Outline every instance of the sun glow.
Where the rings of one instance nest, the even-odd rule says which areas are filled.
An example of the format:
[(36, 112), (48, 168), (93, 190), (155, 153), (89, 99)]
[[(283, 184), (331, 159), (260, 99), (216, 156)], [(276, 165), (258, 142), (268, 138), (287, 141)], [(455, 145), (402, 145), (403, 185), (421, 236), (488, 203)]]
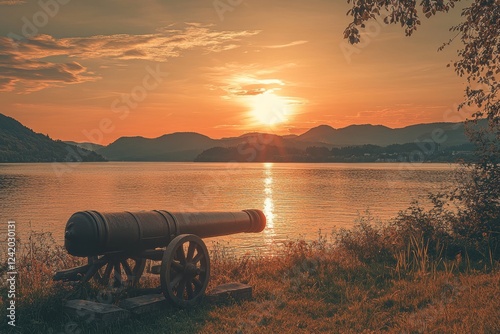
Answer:
[(252, 106), (252, 116), (260, 123), (269, 126), (282, 123), (287, 121), (288, 107), (286, 100), (282, 97), (276, 95), (270, 92), (265, 92), (267, 93), (260, 94), (253, 97), (251, 102)]

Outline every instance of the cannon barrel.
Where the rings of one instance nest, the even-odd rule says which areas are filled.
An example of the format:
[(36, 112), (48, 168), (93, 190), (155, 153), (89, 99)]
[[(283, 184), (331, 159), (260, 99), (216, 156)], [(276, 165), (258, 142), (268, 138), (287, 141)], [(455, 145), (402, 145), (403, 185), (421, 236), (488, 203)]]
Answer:
[(74, 213), (67, 222), (65, 234), (65, 247), (69, 254), (82, 257), (98, 255), (115, 252), (126, 252), (132, 254), (148, 249), (153, 249), (167, 246), (172, 239), (181, 234), (194, 234), (201, 238), (228, 235), (238, 233), (255, 233), (260, 232), (266, 227), (266, 218), (261, 210), (246, 210), (238, 212), (193, 212), (175, 213), (159, 210), (153, 211), (101, 213), (94, 211), (83, 211)]

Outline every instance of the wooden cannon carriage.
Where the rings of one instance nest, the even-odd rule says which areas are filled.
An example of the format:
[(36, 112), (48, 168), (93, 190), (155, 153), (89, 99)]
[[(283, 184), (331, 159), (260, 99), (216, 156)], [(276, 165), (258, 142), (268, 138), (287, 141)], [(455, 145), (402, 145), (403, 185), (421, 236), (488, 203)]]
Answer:
[(65, 234), (65, 247), (69, 254), (80, 257), (87, 257), (88, 261), (86, 265), (58, 272), (54, 275), (54, 280), (87, 282), (92, 278), (102, 285), (133, 286), (138, 283), (145, 268), (146, 260), (161, 261), (161, 266), (152, 267), (152, 272), (160, 275), (161, 290), (166, 299), (181, 307), (189, 306), (195, 303), (204, 295), (210, 277), (210, 261), (207, 248), (202, 238), (228, 235), (238, 233), (259, 233), (266, 227), (266, 217), (261, 210), (246, 210), (238, 212), (201, 212), (173, 213), (159, 210), (157, 211), (102, 213), (94, 211), (84, 211), (73, 214), (67, 222)]

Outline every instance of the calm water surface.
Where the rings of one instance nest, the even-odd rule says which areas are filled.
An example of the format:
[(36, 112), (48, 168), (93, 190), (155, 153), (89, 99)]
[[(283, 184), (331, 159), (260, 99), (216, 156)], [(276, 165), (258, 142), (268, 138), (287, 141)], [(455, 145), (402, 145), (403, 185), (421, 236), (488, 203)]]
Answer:
[(264, 232), (259, 234), (241, 234), (228, 237), (207, 239), (208, 246), (213, 241), (220, 241), (240, 253), (248, 251), (270, 253), (273, 244), (300, 237), (316, 239), (319, 229), (328, 234), (334, 227), (351, 227), (359, 214), (369, 209), (373, 216), (385, 219), (393, 217), (416, 199), (424, 200), (428, 192), (449, 186), (455, 166), (446, 164), (326, 164), (286, 163), (282, 164), (176, 163), (114, 163), (90, 163), (69, 165), (65, 172), (58, 175), (51, 164), (0, 164), (0, 222), (4, 227), (7, 219), (13, 219), (21, 236), (29, 230), (52, 232), (57, 242), (62, 244), (65, 224), (72, 213), (82, 210), (113, 211), (127, 211), (160, 209), (174, 211), (236, 211), (253, 208), (263, 210), (268, 218), (268, 225)]

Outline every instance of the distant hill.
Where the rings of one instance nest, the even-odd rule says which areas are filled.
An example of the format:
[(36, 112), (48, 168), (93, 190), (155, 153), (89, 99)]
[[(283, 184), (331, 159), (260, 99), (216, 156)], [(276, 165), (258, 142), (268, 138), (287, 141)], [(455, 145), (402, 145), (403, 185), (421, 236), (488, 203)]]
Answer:
[[(320, 125), (300, 135), (288, 135), (282, 136), (263, 133), (249, 133), (236, 137), (214, 139), (198, 133), (190, 132), (180, 132), (164, 135), (158, 138), (130, 137), (122, 137), (107, 146), (97, 144), (55, 141), (45, 135), (36, 133), (10, 117), (0, 114), (0, 162), (88, 161), (103, 161), (107, 159), (117, 161), (265, 161), (337, 161), (344, 154), (341, 159), (348, 160), (351, 153), (354, 160), (360, 160), (357, 156), (362, 151), (350, 147), (364, 146), (363, 157), (377, 158), (384, 162), (390, 160), (395, 153), (382, 148), (392, 145), (417, 144), (423, 141), (438, 141), (439, 152), (446, 152), (451, 158), (469, 142), (465, 134), (463, 123), (440, 123), (420, 124), (394, 129), (380, 125), (353, 125), (343, 128), (335, 129), (327, 125)], [(331, 151), (335, 148), (349, 148), (342, 151)], [(375, 149), (369, 145), (380, 147)]]
[[(197, 159), (201, 161), (217, 161), (232, 157), (237, 161), (246, 159), (233, 150), (239, 147), (242, 151), (242, 145), (267, 146), (270, 151), (289, 152), (288, 158), (280, 153), (264, 155), (257, 159), (265, 159), (272, 155), (278, 161), (286, 160), (297, 150), (305, 151), (309, 147), (325, 147), (329, 149), (343, 147), (365, 145), (374, 145), (384, 147), (390, 145), (412, 143), (437, 139), (441, 148), (459, 146), (469, 142), (464, 132), (464, 125), (460, 123), (431, 123), (414, 125), (402, 128), (394, 129), (379, 125), (353, 125), (339, 129), (335, 129), (327, 125), (323, 125), (313, 128), (301, 135), (289, 135), (283, 136), (261, 133), (248, 133), (241, 136), (218, 139), (213, 139), (197, 133), (188, 132), (168, 134), (157, 138), (131, 137), (122, 137), (106, 147), (98, 149), (97, 152), (110, 160), (129, 161), (193, 161)], [(200, 157), (201, 153), (213, 148), (217, 149), (205, 153)]]
[(306, 149), (288, 148), (281, 148), (271, 145), (256, 146), (251, 144), (234, 147), (215, 147), (202, 152), (194, 161), (199, 162), (226, 162), (230, 161), (243, 162), (362, 162), (409, 162), (413, 163), (432, 162), (441, 162), (454, 163), (460, 161), (475, 161), (474, 148), (473, 143), (444, 147), (437, 145), (426, 145), (424, 150), (418, 143), (407, 143), (405, 144), (393, 144), (383, 147), (370, 144), (329, 149), (325, 147), (312, 146)]
[(60, 162), (69, 161), (106, 161), (102, 156), (94, 152), (77, 147), (73, 145), (69, 145), (61, 141), (54, 141), (49, 137), (40, 133), (36, 133), (11, 117), (0, 114), (0, 162), (52, 162), (56, 161)]
[(110, 160), (117, 161), (194, 161), (196, 157), (206, 150), (216, 147), (236, 147), (243, 144), (268, 145), (281, 149), (304, 149), (310, 146), (319, 145), (332, 146), (327, 144), (321, 143), (301, 141), (297, 141), (295, 137), (288, 139), (284, 137), (272, 134), (258, 133), (248, 133), (238, 137), (234, 137), (218, 139), (212, 139), (208, 137), (197, 133), (187, 132), (180, 132), (162, 136), (157, 138), (131, 137), (122, 137), (105, 147), (97, 150), (97, 152)]
[(230, 161), (243, 162), (293, 162), (306, 161), (306, 158), (303, 153), (303, 150), (296, 148), (271, 145), (266, 145), (258, 144), (254, 145), (250, 144), (241, 144), (235, 147), (215, 147), (204, 151), (194, 159), (195, 162), (226, 162)]
[(445, 134), (446, 139), (442, 144), (445, 146), (454, 146), (463, 144), (468, 142), (462, 123), (431, 123), (429, 124), (420, 124), (394, 129), (379, 125), (353, 125), (339, 129), (335, 129), (327, 125), (322, 125), (311, 129), (297, 138), (299, 141), (318, 142), (333, 145), (338, 147), (371, 144), (373, 145), (384, 146), (395, 144), (401, 144), (432, 139), (433, 138), (439, 138)]
[(94, 151), (94, 152), (100, 149), (106, 147), (103, 145), (87, 142), (82, 142), (66, 141), (62, 141), (67, 144), (77, 146), (86, 149), (90, 151)]
[(175, 133), (166, 135), (152, 139), (141, 137), (122, 137), (109, 145), (96, 151), (110, 160), (121, 161), (193, 161), (196, 156), (205, 150), (212, 147), (217, 146), (217, 141), (206, 136), (196, 133), (185, 132), (181, 133)]

